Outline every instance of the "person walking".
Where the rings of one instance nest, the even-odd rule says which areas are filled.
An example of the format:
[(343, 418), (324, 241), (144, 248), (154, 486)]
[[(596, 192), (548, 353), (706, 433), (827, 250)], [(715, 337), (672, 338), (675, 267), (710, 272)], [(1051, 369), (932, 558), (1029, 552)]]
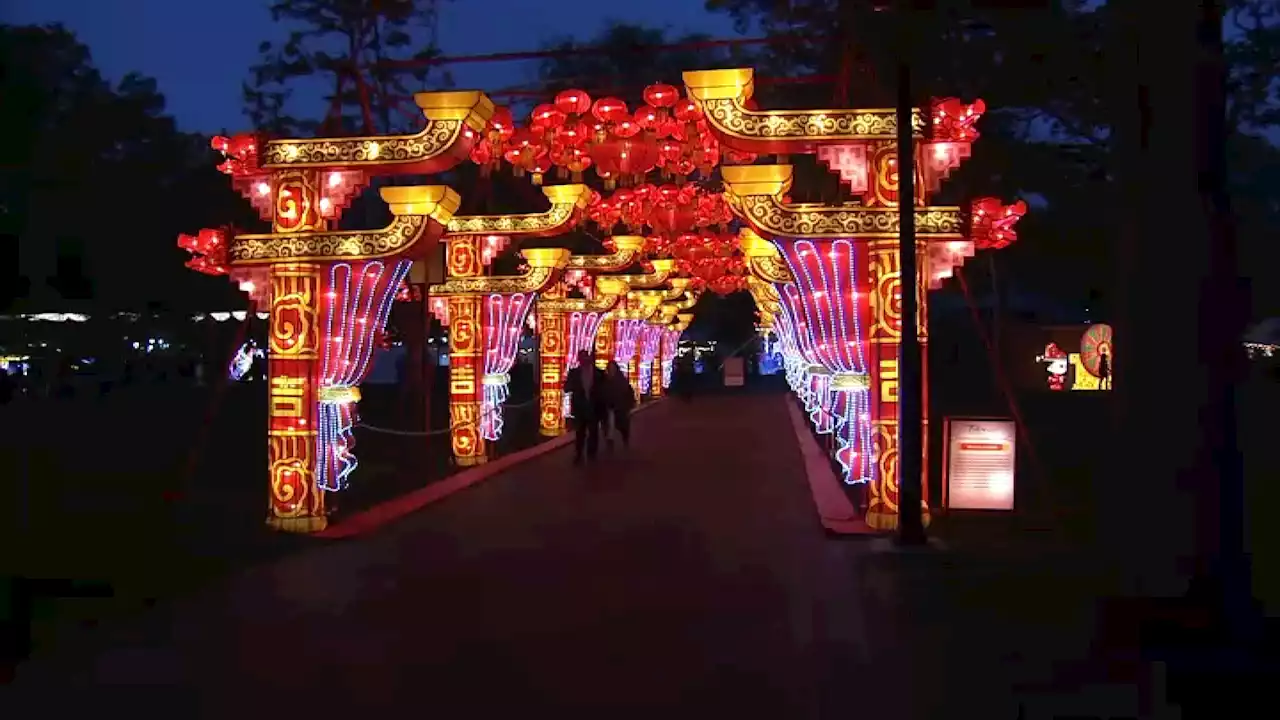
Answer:
[[(631, 424), (631, 413), (636, 403), (635, 392), (628, 378), (616, 361), (609, 361), (605, 372), (607, 387), (607, 413), (619, 435), (624, 448), (629, 447)], [(606, 446), (612, 447), (612, 438), (608, 438), (606, 430)]]
[(603, 371), (596, 367), (589, 351), (584, 350), (579, 352), (577, 365), (567, 373), (564, 389), (570, 396), (570, 412), (575, 429), (574, 464), (581, 464), (585, 452), (587, 460), (594, 460), (598, 452), (600, 422), (607, 409), (607, 380)]

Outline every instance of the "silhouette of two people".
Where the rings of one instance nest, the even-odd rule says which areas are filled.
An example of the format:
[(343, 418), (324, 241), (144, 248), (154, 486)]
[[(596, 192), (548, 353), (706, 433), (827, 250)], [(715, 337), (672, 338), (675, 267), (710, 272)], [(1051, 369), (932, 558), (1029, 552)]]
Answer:
[(574, 464), (580, 464), (584, 459), (593, 460), (597, 457), (601, 434), (611, 443), (609, 431), (610, 420), (620, 436), (624, 445), (630, 444), (630, 415), (636, 400), (631, 384), (616, 362), (610, 361), (605, 372), (596, 366), (590, 352), (584, 350), (579, 353), (576, 366), (568, 371), (563, 390), (569, 395), (569, 413), (575, 435), (574, 452)]

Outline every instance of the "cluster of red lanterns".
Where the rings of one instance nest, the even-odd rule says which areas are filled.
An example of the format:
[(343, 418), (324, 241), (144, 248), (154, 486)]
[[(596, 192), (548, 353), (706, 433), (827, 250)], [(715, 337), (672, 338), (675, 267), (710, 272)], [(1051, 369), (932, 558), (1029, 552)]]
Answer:
[(203, 229), (196, 236), (180, 234), (177, 241), (179, 248), (188, 251), (193, 256), (185, 263), (186, 267), (205, 274), (216, 276), (228, 274), (227, 238), (231, 233), (222, 229)]
[[(502, 158), (511, 164), (517, 175), (529, 174), (533, 182), (539, 185), (546, 174), (555, 170), (560, 177), (581, 183), (585, 171), (592, 167), (607, 189), (641, 183), (649, 172), (657, 170), (680, 183), (695, 171), (707, 176), (721, 160), (721, 147), (708, 128), (699, 106), (668, 84), (653, 84), (643, 90), (644, 105), (632, 113), (624, 101), (610, 96), (593, 100), (585, 91), (573, 89), (560, 92), (552, 103), (535, 106), (525, 127), (516, 127), (509, 111), (501, 107), (494, 113), (484, 137), (472, 148), (471, 159), (485, 169), (494, 169)], [(749, 162), (754, 156), (732, 153), (732, 162)]]
[(692, 279), (694, 289), (706, 289), (720, 295), (726, 295), (746, 288), (747, 265), (739, 252), (739, 243), (737, 234), (725, 232), (684, 233), (674, 238), (667, 249), (671, 257), (677, 260), (680, 273)]
[(593, 195), (587, 210), (587, 217), (606, 232), (610, 232), (620, 223), (635, 235), (643, 228), (649, 228), (654, 235), (673, 236), (706, 227), (727, 225), (733, 218), (731, 210), (721, 194), (708, 192), (695, 185), (663, 185), (641, 184), (634, 187), (620, 189), (608, 196)]

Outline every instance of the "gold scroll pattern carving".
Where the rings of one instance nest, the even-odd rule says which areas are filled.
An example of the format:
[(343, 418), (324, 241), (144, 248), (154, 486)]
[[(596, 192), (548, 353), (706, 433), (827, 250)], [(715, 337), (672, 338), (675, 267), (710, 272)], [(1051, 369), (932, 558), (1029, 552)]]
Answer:
[(277, 233), (290, 233), (324, 231), (326, 227), (325, 222), (320, 213), (319, 202), (321, 195), (319, 173), (313, 170), (284, 170), (276, 173), (272, 184), (275, 189), (275, 203), (273, 215), (273, 231)]
[(319, 266), (310, 264), (280, 264), (272, 267), (269, 348), (272, 357), (294, 359), (316, 359), (318, 355), (319, 336), (318, 313), (318, 298), (320, 283)]
[(301, 233), (296, 235), (240, 235), (235, 238), (229, 249), (230, 260), (234, 264), (258, 264), (285, 261), (294, 261), (352, 259), (374, 259), (389, 256), (409, 249), (423, 233), (431, 219), (421, 215), (402, 215), (394, 218), (390, 224), (382, 229)]
[(397, 164), (410, 164), (434, 159), (446, 153), (457, 141), (464, 126), (463, 120), (429, 120), (421, 132), (412, 135), (346, 138), (325, 138), (274, 140), (266, 143), (261, 162), (265, 167), (314, 167)]
[[(872, 182), (862, 199), (866, 207), (898, 207), (900, 195), (899, 190), (900, 183), (897, 163), (898, 155), (896, 142), (876, 142), (869, 147), (868, 162), (872, 172)], [(922, 166), (917, 151), (914, 172), (916, 179), (913, 187), (917, 206), (924, 206), (927, 189), (924, 182)]]
[[(823, 140), (827, 141), (889, 139), (897, 136), (897, 119), (895, 109), (786, 110), (752, 111), (747, 109), (738, 98), (704, 99), (701, 106), (712, 125), (728, 135), (745, 140), (791, 140), (797, 142)], [(915, 133), (923, 137), (925, 119), (920, 109), (914, 109), (912, 121)]]
[[(845, 238), (853, 236), (897, 236), (899, 232), (897, 208), (876, 207), (870, 208), (854, 204), (836, 206), (814, 205), (782, 205), (776, 197), (751, 195), (739, 197), (726, 195), (734, 212), (764, 233), (777, 237), (834, 238)], [(957, 207), (929, 207), (915, 210), (917, 236), (930, 236), (962, 239), (965, 226), (964, 213)]]
[(430, 296), (448, 296), (487, 293), (497, 293), (501, 294), (538, 292), (554, 279), (560, 271), (558, 268), (544, 267), (532, 267), (527, 273), (517, 276), (501, 276), (449, 278), (443, 283), (431, 286)]
[(620, 296), (600, 293), (593, 298), (587, 299), (583, 298), (543, 297), (539, 298), (538, 305), (539, 312), (558, 313), (583, 312), (607, 312), (613, 309), (617, 304)]
[(627, 249), (620, 249), (612, 253), (603, 255), (572, 255), (566, 268), (573, 269), (582, 269), (599, 272), (606, 272), (626, 268), (638, 259), (639, 255), (638, 251)]
[(479, 241), (477, 237), (461, 236), (446, 236), (446, 270), (450, 278), (464, 278), (481, 276), (483, 269)]
[(627, 284), (631, 289), (637, 290), (658, 288), (667, 281), (672, 272), (665, 270), (657, 270), (647, 274), (636, 274), (620, 275), (610, 276), (616, 279)]
[(782, 258), (774, 256), (753, 256), (748, 258), (749, 268), (757, 278), (769, 283), (793, 283), (794, 279), (790, 269)]
[(448, 234), (465, 235), (536, 235), (560, 228), (570, 222), (576, 209), (575, 204), (553, 203), (549, 210), (539, 213), (501, 215), (457, 216), (450, 220), (447, 229)]
[[(868, 342), (873, 344), (883, 342), (898, 342), (901, 336), (902, 311), (901, 306), (901, 271), (897, 240), (878, 239), (869, 242), (868, 259), (871, 291), (868, 298), (871, 316), (868, 329)], [(917, 241), (917, 334), (921, 342), (927, 342), (928, 294), (927, 290), (928, 266), (928, 251), (926, 242)]]

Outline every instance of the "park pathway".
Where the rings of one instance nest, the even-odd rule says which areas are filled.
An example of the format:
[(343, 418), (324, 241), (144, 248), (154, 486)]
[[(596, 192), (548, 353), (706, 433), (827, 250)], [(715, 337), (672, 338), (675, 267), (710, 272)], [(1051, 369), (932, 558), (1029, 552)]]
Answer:
[(867, 541), (830, 540), (818, 524), (783, 393), (707, 395), (687, 404), (671, 399), (636, 416), (635, 447), (576, 469), (564, 449), (530, 461), (369, 536), (327, 544), (267, 566), (248, 569), (196, 597), (157, 609), (144, 619), (99, 634), (93, 647), (63, 649), (22, 666), (7, 700), (21, 704), (15, 717), (72, 717), (70, 711), (127, 712), (134, 718), (393, 717), (702, 717), (712, 713), (751, 718), (1002, 717), (1009, 695), (989, 665), (1000, 661), (943, 609), (892, 570), (903, 557), (873, 553)]

